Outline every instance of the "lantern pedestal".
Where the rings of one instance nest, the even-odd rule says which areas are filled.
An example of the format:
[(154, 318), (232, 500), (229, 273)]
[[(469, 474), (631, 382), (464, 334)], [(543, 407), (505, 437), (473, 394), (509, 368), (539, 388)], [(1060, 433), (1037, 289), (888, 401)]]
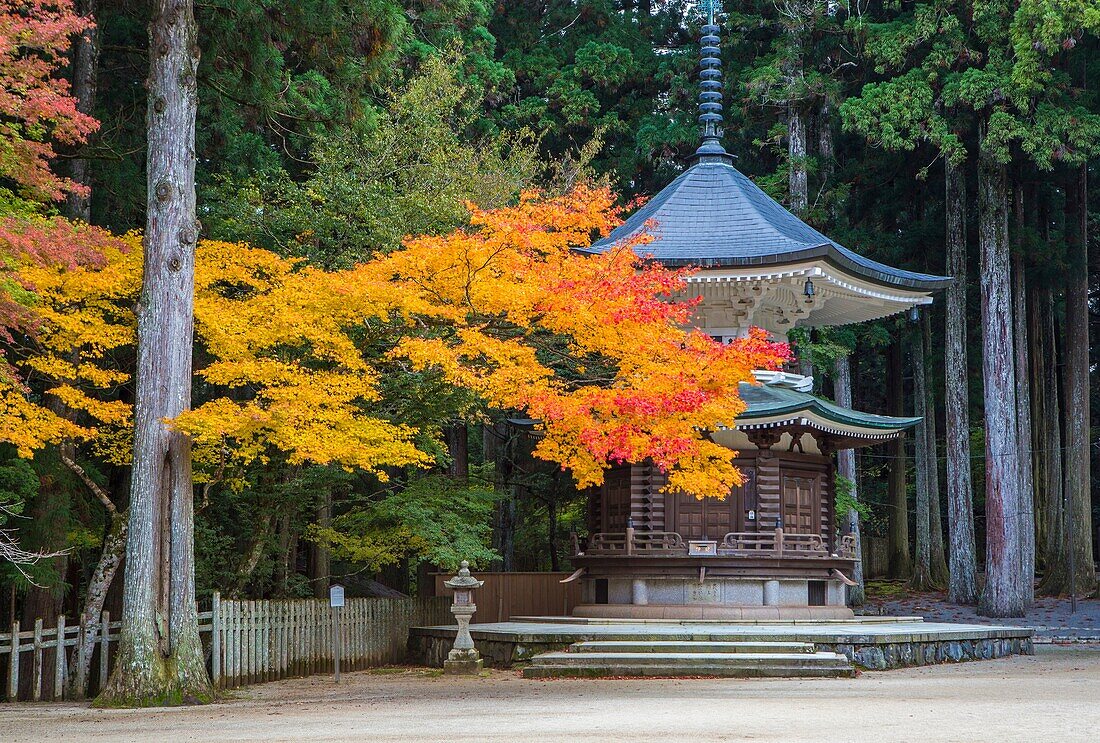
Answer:
[(454, 590), (454, 599), (451, 610), (458, 624), (458, 630), (453, 648), (444, 662), (444, 673), (450, 675), (478, 674), (483, 668), (483, 661), (475, 647), (469, 628), (470, 621), (477, 609), (472, 600), (472, 593), (484, 583), (471, 577), (467, 561), (462, 561), (459, 573), (455, 578), (445, 582), (446, 586)]
[(469, 628), (470, 621), (476, 610), (476, 604), (462, 605), (454, 604), (451, 608), (459, 627), (454, 646), (444, 662), (444, 673), (450, 675), (473, 674), (479, 673), (483, 668), (483, 660), (475, 647)]

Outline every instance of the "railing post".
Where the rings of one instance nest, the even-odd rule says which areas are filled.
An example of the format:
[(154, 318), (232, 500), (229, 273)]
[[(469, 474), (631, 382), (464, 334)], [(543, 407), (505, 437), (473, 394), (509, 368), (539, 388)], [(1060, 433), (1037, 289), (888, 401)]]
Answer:
[(59, 615), (55, 630), (56, 638), (54, 672), (54, 682), (52, 696), (53, 700), (57, 701), (63, 698), (65, 682), (66, 659), (65, 646), (65, 631), (66, 625), (64, 615)]
[(214, 688), (220, 688), (222, 665), (221, 652), (222, 648), (221, 625), (221, 612), (220, 591), (214, 591), (212, 596), (211, 613), (211, 678)]
[(632, 521), (628, 521), (625, 533), (625, 552), (628, 556), (634, 554), (634, 544), (635, 530)]
[(33, 646), (32, 687), (32, 699), (36, 702), (41, 701), (42, 694), (43, 660), (43, 622), (42, 618), (37, 618), (34, 625)]
[(775, 530), (775, 546), (774, 548), (777, 554), (781, 556), (784, 550), (784, 531), (782, 526), (777, 526)]
[(13, 702), (18, 701), (19, 678), (20, 632), (20, 625), (19, 621), (13, 619), (11, 630), (11, 649), (9, 669), (9, 678), (8, 701)]

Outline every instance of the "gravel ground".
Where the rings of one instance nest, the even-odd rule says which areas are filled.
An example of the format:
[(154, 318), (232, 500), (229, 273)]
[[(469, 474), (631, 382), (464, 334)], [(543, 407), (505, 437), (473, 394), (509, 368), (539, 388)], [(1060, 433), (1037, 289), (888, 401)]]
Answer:
[(494, 671), (476, 678), (447, 678), (426, 670), (396, 669), (346, 675), (338, 688), (326, 676), (278, 682), (251, 688), (221, 702), (203, 707), (148, 710), (94, 710), (77, 704), (0, 704), (0, 742), (19, 743), (26, 741), (296, 741), (319, 740), (414, 741), (696, 741), (968, 741), (1095, 741), (1100, 719), (1100, 646), (1041, 647), (1035, 656), (865, 674), (849, 680), (737, 679), (566, 680), (528, 681), (511, 672)]

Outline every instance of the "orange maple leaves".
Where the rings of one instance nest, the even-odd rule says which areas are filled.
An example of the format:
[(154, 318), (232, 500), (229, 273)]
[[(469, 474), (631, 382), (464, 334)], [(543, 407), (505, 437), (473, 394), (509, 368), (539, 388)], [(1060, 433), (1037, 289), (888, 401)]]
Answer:
[[(672, 299), (685, 287), (686, 270), (669, 270), (637, 258), (637, 244), (623, 244), (601, 253), (587, 249), (594, 237), (606, 234), (618, 220), (610, 191), (582, 186), (555, 198), (526, 192), (514, 207), (485, 211), (471, 207), (470, 227), (447, 235), (409, 238), (401, 250), (347, 270), (329, 272), (244, 245), (202, 240), (196, 260), (196, 330), (205, 361), (196, 368), (208, 397), (173, 423), (195, 437), (197, 455), (248, 462), (275, 446), (295, 462), (334, 462), (383, 474), (386, 466), (426, 465), (430, 458), (416, 447), (416, 431), (377, 414), (382, 373), (396, 362), (417, 370), (435, 369), (451, 384), (474, 392), (492, 409), (521, 412), (537, 421), (537, 455), (569, 469), (580, 486), (599, 484), (609, 463), (650, 460), (669, 473), (671, 487), (700, 495), (725, 495), (740, 479), (729, 450), (708, 440), (704, 432), (732, 422), (743, 409), (737, 388), (756, 368), (775, 368), (789, 357), (788, 346), (769, 342), (761, 330), (727, 346), (688, 326), (693, 304)], [(57, 380), (53, 393), (101, 424), (125, 424), (126, 414), (100, 392), (126, 380), (126, 370), (105, 368), (117, 347), (133, 342), (131, 306), (140, 285), (140, 250), (109, 250), (107, 266), (56, 266), (27, 271), (39, 290), (47, 327), (40, 356), (25, 361), (37, 373)], [(384, 335), (385, 355), (363, 337)]]
[(741, 481), (728, 450), (707, 440), (702, 433), (719, 425), (731, 425), (744, 406), (737, 394), (739, 382), (750, 381), (753, 368), (775, 368), (790, 356), (786, 344), (772, 344), (760, 330), (741, 342), (724, 345), (695, 330), (685, 330), (692, 304), (670, 300), (684, 285), (685, 270), (672, 271), (637, 259), (634, 244), (621, 244), (604, 253), (580, 252), (597, 235), (605, 235), (617, 220), (610, 191), (581, 187), (554, 199), (525, 193), (516, 207), (472, 214), (471, 228), (447, 236), (410, 239), (403, 250), (361, 268), (372, 281), (400, 285), (399, 311), (429, 328), (442, 323), (442, 332), (410, 335), (393, 351), (419, 368), (438, 367), (452, 383), (477, 391), (494, 407), (522, 410), (537, 421), (541, 437), (534, 453), (571, 470), (579, 486), (599, 484), (609, 463), (650, 460), (670, 474), (670, 486), (700, 495), (723, 495)]

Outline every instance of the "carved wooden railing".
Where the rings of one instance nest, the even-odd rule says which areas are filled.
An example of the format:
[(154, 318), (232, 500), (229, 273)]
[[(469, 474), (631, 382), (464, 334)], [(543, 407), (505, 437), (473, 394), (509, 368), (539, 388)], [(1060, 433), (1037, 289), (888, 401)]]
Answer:
[(854, 535), (849, 534), (841, 537), (837, 553), (840, 558), (857, 559), (856, 539)]
[(687, 553), (687, 545), (679, 534), (674, 532), (637, 532), (634, 536), (634, 549), (638, 552), (654, 553), (659, 552), (672, 552)]
[(732, 532), (725, 535), (719, 547), (719, 554), (726, 554), (743, 555), (751, 556), (774, 552), (776, 543), (776, 532)]
[(672, 553), (687, 554), (687, 547), (681, 536), (674, 532), (636, 532), (632, 528), (623, 533), (597, 533), (590, 537), (585, 554), (604, 555), (645, 553), (643, 554)]
[(586, 554), (605, 554), (626, 553), (627, 534), (623, 533), (597, 533), (590, 536), (586, 550)]
[[(792, 533), (777, 529), (764, 532), (730, 532), (725, 535), (718, 546), (718, 554), (728, 556), (759, 557), (773, 558), (783, 556), (803, 558), (827, 558), (832, 556), (821, 536), (816, 534)], [(675, 532), (644, 532), (629, 528), (624, 532), (596, 533), (589, 537), (584, 553), (590, 555), (688, 555), (688, 545), (681, 535)], [(840, 539), (836, 556), (847, 559), (855, 559), (854, 537), (846, 536)]]
[(770, 556), (787, 554), (800, 557), (829, 557), (828, 550), (822, 538), (816, 534), (792, 533), (778, 529), (771, 532), (732, 532), (725, 535), (719, 549), (719, 554), (726, 554), (752, 556), (762, 556), (765, 552)]

